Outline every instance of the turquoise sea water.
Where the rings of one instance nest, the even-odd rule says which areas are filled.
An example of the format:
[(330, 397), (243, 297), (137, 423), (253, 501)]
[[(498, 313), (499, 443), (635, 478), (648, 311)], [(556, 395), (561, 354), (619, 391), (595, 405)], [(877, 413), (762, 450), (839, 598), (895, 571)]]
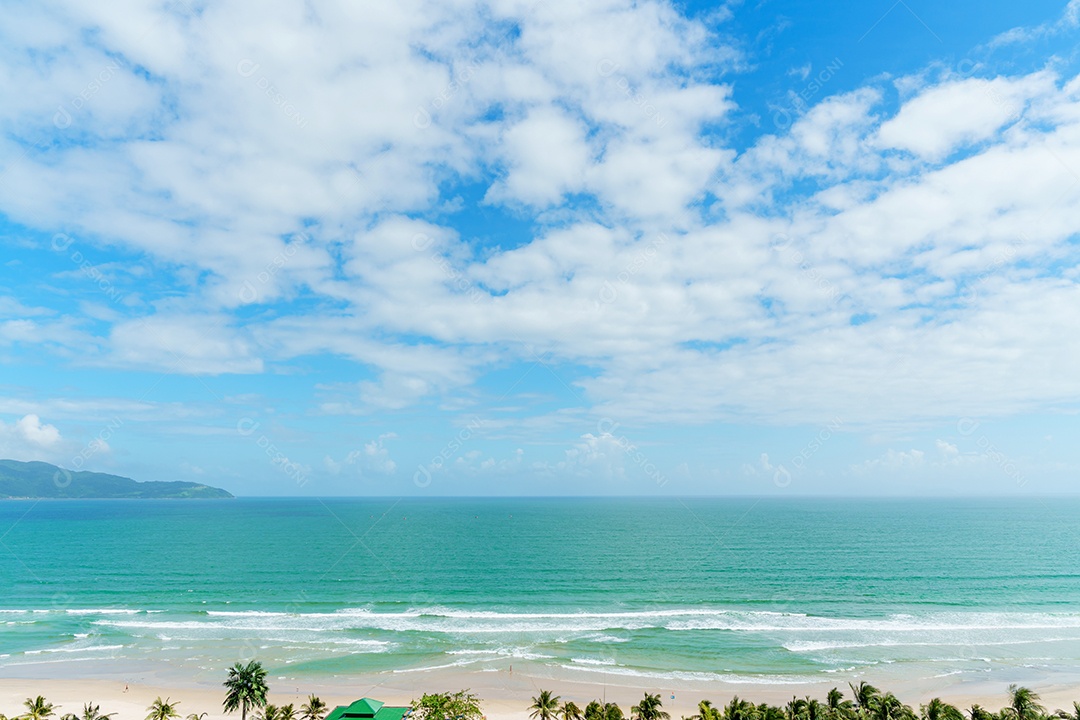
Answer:
[(1080, 671), (1080, 499), (939, 500), (567, 499), (238, 499), (225, 501), (8, 501), (0, 504), (0, 672), (21, 676), (122, 676), (151, 662), (178, 674), (219, 673), (236, 659), (258, 657), (276, 674), (301, 678), (451, 667), (479, 671), (532, 666), (588, 680), (616, 676), (690, 681), (780, 683), (871, 677), (886, 670), (906, 676), (1025, 682)]

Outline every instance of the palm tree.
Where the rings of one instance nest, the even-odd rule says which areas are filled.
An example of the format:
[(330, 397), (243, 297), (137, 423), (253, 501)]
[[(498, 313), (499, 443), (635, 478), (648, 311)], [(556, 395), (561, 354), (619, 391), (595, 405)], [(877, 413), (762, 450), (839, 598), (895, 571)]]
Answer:
[(44, 720), (54, 715), (54, 705), (45, 701), (44, 697), (40, 695), (33, 699), (28, 698), (23, 702), (28, 711), (21, 717), (27, 720)]
[(296, 720), (296, 716), (293, 704), (289, 703), (280, 707), (278, 715), (278, 720)]
[(941, 700), (940, 698), (934, 698), (921, 707), (921, 716), (922, 720), (965, 720), (962, 713), (954, 706)]
[(203, 712), (201, 713), (192, 713), (186, 716), (185, 720), (204, 720), (209, 713)]
[(720, 710), (712, 706), (711, 701), (704, 699), (698, 703), (698, 715), (691, 716), (691, 720), (721, 720), (722, 714)]
[(112, 713), (102, 714), (100, 711), (100, 706), (88, 703), (84, 705), (83, 713), (80, 720), (107, 720), (117, 713)]
[(631, 717), (635, 720), (670, 720), (670, 714), (662, 710), (662, 702), (659, 694), (650, 694), (646, 692), (641, 702), (631, 708)]
[(755, 708), (755, 716), (757, 720), (784, 720), (785, 716), (784, 711), (780, 708), (766, 703), (762, 703)]
[[(757, 715), (757, 708), (749, 701), (740, 699), (736, 694), (723, 709), (723, 720), (753, 720)], [(717, 719), (719, 720), (720, 713), (714, 711)]]
[(971, 720), (996, 720), (996, 715), (986, 710), (977, 704), (973, 704), (969, 711), (969, 716)]
[(28, 698), (23, 702), (28, 711), (21, 717), (27, 720), (44, 720), (54, 715), (54, 705), (46, 701), (43, 696), (38, 695), (35, 699)]
[(171, 702), (171, 698), (167, 698), (163, 702), (159, 695), (151, 705), (147, 708), (149, 712), (144, 720), (175, 720), (179, 717), (179, 713), (176, 708), (180, 701)]
[(842, 691), (835, 687), (827, 693), (826, 702), (827, 707), (833, 717), (839, 719), (850, 718), (854, 711), (854, 705), (852, 701), (843, 699), (844, 697)]
[(587, 705), (584, 711), (584, 720), (604, 720), (604, 707), (599, 700), (592, 700)]
[(1039, 696), (1028, 688), (1018, 686), (1014, 684), (1009, 686), (1010, 704), (1006, 711), (1013, 720), (1037, 720), (1044, 714), (1045, 710), (1038, 702)]
[(242, 720), (246, 720), (246, 714), (249, 706), (261, 708), (266, 706), (268, 689), (266, 682), (266, 671), (259, 662), (252, 660), (245, 665), (239, 662), (229, 669), (228, 679), (223, 684), (228, 689), (223, 705), (226, 712), (233, 712), (239, 707), (242, 711)]
[(302, 720), (323, 720), (328, 705), (312, 693), (305, 704), (301, 706), (301, 716)]
[(572, 701), (565, 701), (555, 714), (562, 720), (583, 720), (583, 714), (580, 708)]
[(281, 720), (281, 711), (282, 709), (272, 704), (266, 703), (258, 717), (258, 720)]
[(554, 720), (555, 715), (558, 710), (559, 696), (553, 696), (550, 691), (545, 690), (541, 690), (538, 696), (532, 698), (533, 704), (528, 708), (531, 710), (530, 717), (539, 720)]
[(803, 704), (803, 716), (808, 720), (823, 720), (828, 713), (828, 708), (817, 700), (807, 696)]
[(1063, 710), (1058, 710), (1054, 715), (1054, 716), (1063, 720), (1080, 720), (1080, 702), (1073, 701), (1073, 713)]
[(604, 716), (604, 720), (623, 720), (624, 715), (620, 707), (615, 703), (605, 703), (603, 707)]
[(880, 695), (880, 691), (875, 687), (865, 682), (860, 682), (856, 685), (848, 683), (853, 693), (853, 697), (856, 708), (864, 714), (868, 713), (871, 709), (874, 699)]
[(870, 717), (874, 720), (902, 720), (913, 717), (914, 713), (895, 696), (891, 692), (883, 695), (875, 695), (870, 703)]

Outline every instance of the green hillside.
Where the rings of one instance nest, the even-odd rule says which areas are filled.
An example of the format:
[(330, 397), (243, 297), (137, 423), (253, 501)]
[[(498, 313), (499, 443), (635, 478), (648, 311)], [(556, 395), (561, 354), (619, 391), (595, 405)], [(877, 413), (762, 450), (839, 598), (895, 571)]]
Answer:
[(163, 499), (170, 498), (191, 498), (196, 499), (233, 497), (228, 491), (196, 483), (179, 481), (161, 482), (140, 482), (121, 476), (85, 471), (69, 471), (45, 462), (22, 462), (11, 460), (0, 460), (0, 498), (81, 498), (88, 499), (121, 498)]

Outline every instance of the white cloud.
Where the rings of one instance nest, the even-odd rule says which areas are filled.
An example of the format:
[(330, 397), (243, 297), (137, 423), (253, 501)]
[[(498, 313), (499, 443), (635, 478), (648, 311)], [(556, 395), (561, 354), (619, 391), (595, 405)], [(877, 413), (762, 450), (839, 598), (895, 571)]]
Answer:
[(363, 444), (362, 448), (350, 451), (340, 462), (329, 456), (324, 457), (324, 466), (331, 475), (339, 475), (348, 468), (352, 468), (357, 474), (364, 476), (373, 474), (387, 476), (392, 475), (396, 472), (397, 464), (391, 457), (388, 449), (385, 444), (387, 440), (397, 439), (397, 435), (393, 432), (381, 434), (375, 439)]
[(882, 147), (906, 150), (923, 159), (936, 161), (965, 146), (990, 139), (1005, 125), (1020, 118), (1030, 97), (1046, 90), (1047, 75), (1034, 75), (1020, 80), (971, 78), (947, 82), (931, 87), (904, 103), (896, 116), (880, 125), (876, 139)]
[(0, 457), (24, 461), (37, 460), (52, 462), (60, 462), (65, 459), (65, 450), (69, 449), (56, 426), (43, 422), (36, 414), (27, 414), (12, 423), (0, 422)]

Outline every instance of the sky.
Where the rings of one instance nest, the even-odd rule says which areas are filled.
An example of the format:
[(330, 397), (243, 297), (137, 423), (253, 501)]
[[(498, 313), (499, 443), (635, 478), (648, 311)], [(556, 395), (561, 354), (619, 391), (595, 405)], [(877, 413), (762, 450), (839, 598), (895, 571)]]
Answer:
[(7, 0), (0, 18), (0, 456), (155, 480), (195, 480), (245, 495), (1020, 495), (1076, 492), (1080, 464), (1080, 246), (1080, 2), (928, 0), (700, 2), (538, 0), (337, 2)]

